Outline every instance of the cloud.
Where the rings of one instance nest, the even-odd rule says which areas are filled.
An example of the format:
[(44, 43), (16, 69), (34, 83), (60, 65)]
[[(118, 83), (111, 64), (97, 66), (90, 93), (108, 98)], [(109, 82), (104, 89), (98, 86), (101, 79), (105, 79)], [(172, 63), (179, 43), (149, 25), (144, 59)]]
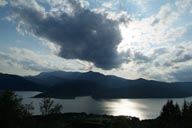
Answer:
[[(170, 57), (172, 53), (168, 52), (171, 51), (171, 47), (177, 45), (179, 41), (183, 39), (183, 38), (188, 35), (186, 34), (191, 32), (189, 29), (189, 25), (175, 25), (180, 17), (184, 13), (178, 9), (173, 8), (171, 4), (167, 2), (167, 4), (161, 6), (159, 11), (157, 13), (150, 16), (137, 19), (138, 18), (131, 18), (131, 22), (129, 22), (128, 26), (122, 25), (120, 25), (120, 28), (122, 36), (122, 40), (117, 49), (119, 53), (131, 52), (133, 54), (129, 54), (129, 58), (132, 58), (135, 62), (140, 63), (151, 63), (155, 65), (161, 65), (164, 63), (168, 64), (168, 62), (161, 61), (166, 57)], [(160, 50), (158, 51), (154, 51), (158, 49)]]
[[(177, 7), (173, 7), (173, 5), (169, 3), (166, 4), (161, 6), (158, 12), (148, 17), (138, 18), (131, 18), (131, 22), (129, 22), (128, 26), (120, 25), (120, 28), (122, 36), (122, 42), (118, 45), (118, 49), (117, 49), (119, 53), (128, 53), (128, 63), (124, 63), (121, 71), (125, 70), (130, 72), (131, 71), (137, 73), (137, 76), (143, 77), (147, 79), (152, 79), (156, 80), (173, 82), (174, 81), (179, 81), (179, 79), (176, 79), (172, 73), (173, 72), (179, 72), (178, 68), (183, 68), (188, 64), (192, 63), (191, 54), (191, 50), (192, 46), (188, 43), (182, 40), (190, 41), (191, 37), (191, 30), (190, 24), (179, 24), (181, 19), (180, 19), (184, 14), (188, 7), (182, 10), (178, 9), (183, 5), (178, 5)], [(185, 78), (188, 82), (190, 79)], [(186, 4), (185, 2), (181, 4)], [(184, 49), (179, 48), (183, 47)], [(181, 75), (185, 75), (184, 73)]]
[(192, 8), (189, 13), (190, 13), (191, 17), (192, 15)]
[(173, 82), (174, 81), (191, 81), (191, 79), (190, 77), (192, 74), (189, 74), (192, 72), (186, 69), (191, 70), (191, 68), (190, 66), (192, 62), (192, 54), (191, 49), (192, 47), (191, 42), (183, 42), (181, 43), (176, 43), (173, 47), (173, 45), (161, 47), (154, 49), (148, 58), (149, 60), (145, 63), (134, 63), (134, 67), (137, 69), (137, 73), (141, 76), (147, 77), (147, 78), (156, 80)]
[(174, 68), (174, 66), (181, 66), (179, 65), (185, 66), (182, 64), (187, 64), (188, 62), (192, 62), (192, 54), (191, 50), (192, 46), (190, 43), (192, 42), (182, 42), (182, 44), (177, 43), (173, 46), (166, 46), (155, 49), (154, 49), (150, 55), (151, 60), (155, 65), (157, 67), (162, 67), (166, 69), (167, 67), (170, 68)]
[(16, 7), (20, 8), (25, 7), (30, 9), (39, 11), (41, 13), (45, 12), (45, 8), (39, 4), (38, 5), (38, 1), (37, 3), (36, 0), (27, 1), (25, 0), (10, 0), (10, 4), (12, 7)]
[(173, 42), (179, 39), (186, 33), (188, 26), (173, 26), (181, 15), (181, 13), (173, 10), (170, 4), (166, 4), (161, 7), (158, 13), (145, 18), (140, 19), (135, 18), (131, 18), (131, 22), (129, 22), (128, 26), (122, 25), (120, 25), (120, 28), (122, 36), (122, 40), (120, 44), (118, 46), (118, 52), (125, 51), (130, 48), (147, 53), (149, 51), (144, 51), (146, 48), (151, 49), (155, 48), (153, 47), (158, 47), (167, 43)]
[(178, 10), (182, 12), (186, 10), (190, 7), (191, 7), (192, 3), (192, 0), (186, 0), (182, 1), (178, 0), (175, 2), (175, 4), (178, 9)]
[(192, 68), (191, 65), (187, 65), (189, 66), (186, 66), (180, 69), (174, 71), (169, 74), (174, 78), (172, 79), (175, 79), (177, 81), (184, 82), (188, 81), (186, 82), (192, 82), (192, 74), (191, 76), (192, 72)]
[(101, 5), (106, 8), (110, 8), (110, 9), (114, 7), (115, 6), (119, 6), (117, 5), (118, 3), (117, 2), (110, 1), (106, 2), (105, 2)]
[(60, 46), (60, 50), (59, 55), (60, 56), (67, 59), (78, 59), (93, 62), (95, 66), (106, 70), (118, 67), (121, 63), (121, 59), (120, 59), (116, 50), (117, 45), (121, 42), (121, 35), (119, 29), (119, 23), (116, 21), (108, 19), (103, 15), (95, 13), (89, 10), (87, 10), (81, 7), (81, 4), (73, 0), (69, 0), (67, 4), (71, 9), (71, 13), (67, 13), (64, 11), (58, 15), (52, 15), (44, 10), (37, 2), (33, 2), (34, 8), (28, 6), (30, 5), (25, 5), (24, 3), (20, 4), (16, 3), (12, 4), (12, 13), (14, 17), (14, 20), (18, 22), (18, 29), (50, 41)]
[[(67, 0), (40, 0), (41, 3), (48, 3), (52, 8), (60, 6), (65, 6), (66, 3), (70, 1)], [(89, 6), (89, 2), (85, 0), (78, 0), (78, 1), (82, 8), (83, 7), (88, 7)]]
[(52, 54), (57, 55), (60, 51), (60, 46), (55, 44), (55, 43), (50, 42), (49, 40), (41, 39), (40, 39), (43, 45), (47, 47), (50, 51)]
[(7, 5), (8, 4), (7, 0), (0, 0), (0, 7), (3, 6)]
[(40, 52), (35, 52), (31, 50), (22, 48), (18, 48), (14, 47), (15, 48), (10, 48), (10, 50), (6, 52), (0, 52), (0, 62), (1, 67), (3, 64), (6, 70), (7, 68), (7, 71), (9, 67), (14, 68), (16, 68), (22, 70), (37, 72), (52, 71), (56, 70), (75, 71), (88, 70), (93, 66), (91, 65), (93, 64), (78, 60), (69, 60), (63, 59), (52, 54), (47, 55), (39, 53)]
[(158, 13), (155, 17), (154, 21), (155, 21), (157, 22), (152, 24), (154, 25), (155, 24), (162, 24), (167, 25), (167, 26), (171, 24), (177, 19), (180, 14), (177, 12), (173, 11), (171, 4), (167, 3), (168, 4), (163, 5)]
[(140, 5), (147, 4), (152, 0), (133, 0), (131, 1), (135, 2)]
[(192, 61), (192, 52), (191, 50), (192, 46), (192, 42), (190, 41), (188, 42), (182, 42), (182, 44), (179, 44), (173, 48), (172, 48), (174, 52), (173, 55), (174, 55), (171, 60), (171, 63), (184, 63)]
[[(184, 76), (186, 74), (191, 77), (189, 66), (192, 63), (191, 26), (189, 14), (191, 10), (192, 0), (186, 0), (166, 1), (155, 3), (150, 0), (132, 0), (128, 1), (102, 0), (43, 0), (35, 0), (31, 1), (21, 0), (10, 0), (11, 20), (17, 24), (17, 30), (24, 35), (27, 34), (39, 39), (46, 48), (48, 48), (50, 53), (46, 50), (47, 55), (37, 53), (24, 49), (12, 49), (4, 55), (0, 55), (0, 65), (9, 65), (9, 67), (18, 67), (19, 69), (30, 70), (37, 72), (41, 71), (58, 70), (72, 70), (77, 71), (82, 70), (93, 70), (108, 74), (113, 74), (125, 77), (126, 78), (135, 79), (140, 77), (163, 81), (189, 81), (190, 77)], [(183, 77), (179, 78), (182, 74)]]

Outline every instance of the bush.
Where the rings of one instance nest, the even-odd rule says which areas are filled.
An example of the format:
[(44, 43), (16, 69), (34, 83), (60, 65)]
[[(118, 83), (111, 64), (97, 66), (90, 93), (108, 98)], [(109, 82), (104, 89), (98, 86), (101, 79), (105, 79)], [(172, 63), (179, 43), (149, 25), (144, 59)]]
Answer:
[(42, 114), (43, 115), (56, 114), (61, 113), (62, 105), (56, 104), (55, 105), (53, 100), (50, 99), (52, 98), (43, 98), (42, 102), (40, 104), (40, 110)]

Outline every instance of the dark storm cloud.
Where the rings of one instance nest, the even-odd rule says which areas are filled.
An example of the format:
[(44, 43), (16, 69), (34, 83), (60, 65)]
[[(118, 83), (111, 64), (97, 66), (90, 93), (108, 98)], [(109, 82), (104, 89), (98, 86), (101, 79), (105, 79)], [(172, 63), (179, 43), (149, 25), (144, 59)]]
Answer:
[(106, 16), (92, 12), (92, 11), (81, 8), (80, 4), (74, 1), (75, 0), (70, 0), (69, 4), (70, 4), (72, 10), (73, 10), (72, 14), (67, 13), (63, 12), (56, 16), (49, 13), (42, 12), (37, 10), (38, 9), (31, 8), (24, 6), (12, 6), (12, 11), (14, 16), (19, 23), (18, 27), (23, 30), (42, 38), (45, 38), (61, 46), (61, 50), (59, 56), (69, 59), (77, 59), (89, 61), (94, 63), (96, 67), (98, 67), (106, 70), (118, 67), (122, 63), (118, 54), (116, 50), (117, 45), (121, 42), (121, 36), (117, 21), (110, 20), (106, 18)]

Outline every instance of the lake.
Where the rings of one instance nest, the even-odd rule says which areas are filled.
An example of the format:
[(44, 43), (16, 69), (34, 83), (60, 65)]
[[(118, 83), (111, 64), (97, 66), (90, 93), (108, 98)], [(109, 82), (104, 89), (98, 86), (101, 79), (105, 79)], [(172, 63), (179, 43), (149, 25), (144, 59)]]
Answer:
[[(78, 97), (74, 99), (54, 99), (55, 103), (59, 103), (59, 104), (63, 105), (62, 113), (63, 112), (82, 112), (98, 114), (105, 114), (117, 116), (118, 115), (133, 116), (138, 117), (141, 119), (149, 119), (156, 118), (160, 113), (162, 106), (166, 103), (168, 99), (120, 99), (100, 100), (95, 100), (90, 97)], [(33, 112), (34, 115), (40, 114), (39, 107), (39, 103), (41, 102), (42, 98), (30, 98), (40, 93), (41, 92), (21, 91), (20, 92), (16, 92), (17, 95), (23, 98), (23, 103), (26, 104), (33, 102), (34, 109)], [(180, 106), (183, 104), (184, 98), (174, 98), (176, 99), (172, 99), (175, 103), (177, 102)], [(185, 98), (186, 101), (192, 101), (192, 97), (188, 97), (190, 98)]]

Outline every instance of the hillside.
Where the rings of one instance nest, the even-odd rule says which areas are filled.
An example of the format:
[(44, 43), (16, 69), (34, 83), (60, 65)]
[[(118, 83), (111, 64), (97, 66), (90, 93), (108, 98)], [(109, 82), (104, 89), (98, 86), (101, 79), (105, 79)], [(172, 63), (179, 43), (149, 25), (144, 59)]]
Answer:
[(192, 96), (192, 82), (185, 82), (169, 83), (143, 79), (129, 80), (114, 76), (110, 75), (104, 75), (100, 73), (90, 71), (90, 72), (81, 73), (79, 72), (70, 72), (56, 71), (54, 72), (43, 72), (38, 75), (34, 76), (23, 77), (15, 75), (0, 74), (0, 90), (28, 91), (41, 91), (43, 92), (35, 97), (43, 97), (66, 98), (74, 98), (80, 96), (91, 96), (96, 99), (100, 99), (104, 98), (108, 99), (113, 98), (176, 98), (187, 97)]
[(43, 86), (43, 85), (38, 84), (31, 81), (27, 80), (24, 78), (20, 76), (15, 75), (5, 74), (0, 73), (0, 90), (6, 90), (21, 91), (43, 91), (46, 89)]

